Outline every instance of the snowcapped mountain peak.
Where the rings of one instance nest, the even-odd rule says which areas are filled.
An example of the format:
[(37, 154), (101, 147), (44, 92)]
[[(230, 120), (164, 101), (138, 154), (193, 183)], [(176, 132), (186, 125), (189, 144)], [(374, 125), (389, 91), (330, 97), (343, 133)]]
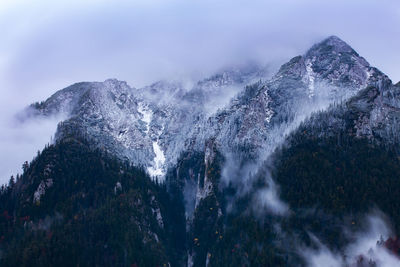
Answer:
[(259, 68), (245, 70), (226, 71), (196, 83), (190, 90), (180, 82), (159, 81), (148, 86), (138, 89), (130, 87), (126, 82), (115, 79), (108, 79), (103, 82), (87, 82), (74, 84), (57, 92), (44, 102), (32, 105), (35, 114), (42, 116), (50, 116), (62, 112), (68, 114), (67, 119), (60, 123), (56, 135), (57, 140), (76, 135), (85, 137), (95, 147), (106, 151), (122, 159), (127, 160), (138, 166), (143, 166), (153, 178), (162, 181), (168, 168), (174, 164), (182, 151), (192, 142), (186, 141), (194, 137), (210, 112), (207, 104), (213, 107), (222, 105), (248, 82), (261, 73)]
[(309, 70), (310, 70), (319, 77), (328, 81), (333, 84), (341, 86), (352, 87), (366, 86), (373, 71), (369, 63), (362, 57), (350, 46), (339, 38), (335, 36), (331, 36), (309, 49), (304, 56), (304, 60)]
[(377, 83), (386, 77), (378, 70), (370, 66), (368, 62), (357, 54), (349, 45), (334, 35), (313, 46), (305, 55), (294, 57), (288, 62), (282, 65), (277, 74), (267, 81), (260, 81), (248, 86), (232, 101), (230, 106), (210, 118), (208, 129), (214, 129), (212, 136), (226, 151), (235, 147), (251, 147), (256, 153), (260, 148), (271, 152), (276, 145), (282, 141), (289, 132), (293, 130), (313, 113), (326, 109), (332, 104), (345, 101), (372, 83)]
[(108, 78), (110, 79), (106, 79), (103, 83), (110, 88), (117, 87), (117, 88), (119, 87), (130, 88), (127, 83), (126, 81), (121, 81), (115, 78)]
[(351, 53), (356, 54), (358, 55), (356, 51), (349, 45), (338, 37), (333, 35), (314, 45), (311, 48), (307, 53), (307, 55), (312, 55), (318, 53), (318, 54), (325, 53)]
[(87, 137), (95, 147), (103, 149), (136, 165), (143, 166), (155, 179), (162, 180), (168, 168), (173, 167), (182, 152), (186, 150), (202, 151), (207, 140), (214, 139), (216, 144), (226, 150), (247, 146), (256, 151), (263, 147), (272, 147), (303, 120), (313, 112), (321, 110), (336, 102), (346, 100), (368, 85), (380, 82), (385, 76), (378, 70), (372, 67), (347, 44), (334, 35), (313, 46), (305, 55), (295, 57), (281, 67), (277, 74), (270, 78), (268, 68), (252, 64), (229, 68), (208, 78), (198, 81), (190, 88), (185, 87), (182, 82), (159, 81), (148, 86), (138, 89), (130, 87), (126, 82), (115, 79), (109, 79), (103, 82), (91, 82), (77, 83), (57, 92), (44, 102), (33, 106), (37, 113), (46, 116), (62, 112), (69, 113), (68, 119), (60, 124), (56, 137), (60, 139), (66, 136), (76, 134)]
[(281, 97), (296, 92), (298, 98), (304, 94), (309, 98), (313, 98), (328, 95), (337, 100), (341, 100), (355, 94), (358, 91), (374, 80), (380, 80), (383, 75), (380, 71), (372, 67), (365, 59), (361, 57), (347, 44), (336, 36), (332, 36), (319, 43), (314, 45), (304, 55), (295, 57), (285, 64), (283, 64), (277, 74), (267, 83), (272, 87), (278, 87), (274, 90), (279, 92), (276, 96)]

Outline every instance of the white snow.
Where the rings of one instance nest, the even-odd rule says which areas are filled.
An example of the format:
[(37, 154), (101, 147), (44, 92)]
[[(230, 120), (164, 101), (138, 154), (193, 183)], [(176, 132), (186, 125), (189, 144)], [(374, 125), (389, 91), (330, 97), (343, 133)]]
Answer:
[(40, 201), (41, 196), (45, 194), (45, 190), (53, 185), (53, 179), (50, 178), (45, 181), (41, 181), (41, 182), (38, 187), (36, 191), (34, 192), (33, 201), (35, 203)]
[[(265, 119), (264, 119), (266, 123), (268, 123), (269, 124), (274, 114), (273, 110), (269, 108), (268, 108), (265, 113), (266, 115)], [(269, 95), (267, 89), (264, 93), (265, 98), (265, 102), (269, 104), (271, 101), (272, 103), (271, 97)]]
[(209, 180), (206, 173), (205, 177), (204, 178), (204, 183), (202, 188), (200, 185), (200, 177), (198, 177), (198, 178), (195, 203), (195, 209), (199, 205), (201, 201), (211, 194), (213, 186), (212, 182)]
[(370, 68), (369, 68), (365, 70), (367, 78), (366, 76), (365, 84), (366, 82), (367, 84), (370, 80), (370, 79), (373, 75), (373, 70)]
[(114, 187), (114, 194), (117, 194), (117, 192), (122, 190), (122, 186), (120, 182), (117, 182), (115, 186)]
[(315, 80), (314, 73), (312, 69), (312, 62), (310, 61), (306, 63), (306, 69), (307, 73), (306, 77), (308, 78), (309, 90), (309, 98), (312, 98), (314, 95), (315, 87), (315, 83), (314, 85)]
[(150, 129), (150, 125), (152, 118), (153, 113), (152, 112), (143, 102), (140, 102), (138, 106), (138, 112), (142, 114), (143, 118), (142, 119), (143, 123), (144, 121), (146, 125), (146, 134), (148, 134)]
[[(159, 144), (159, 140), (157, 139), (157, 140), (152, 142), (152, 145), (155, 156), (152, 163), (152, 166), (148, 167), (147, 170), (150, 176), (155, 180), (157, 179), (158, 181), (162, 182), (164, 178), (165, 174), (164, 168), (165, 158), (164, 152), (162, 150)], [(150, 129), (150, 125), (153, 115), (153, 113), (149, 107), (147, 106), (142, 102), (140, 102), (138, 106), (138, 112), (142, 114), (143, 117), (142, 120), (146, 125), (146, 134), (149, 134)]]
[(155, 157), (153, 161), (153, 165), (147, 168), (148, 172), (150, 176), (162, 182), (164, 180), (165, 172), (164, 170), (165, 156), (159, 144), (157, 139), (157, 141), (153, 141), (153, 150), (156, 156)]
[(160, 209), (158, 206), (156, 209), (152, 208), (153, 215), (154, 213), (156, 216), (157, 221), (159, 226), (162, 228), (164, 227), (163, 219), (161, 213)]

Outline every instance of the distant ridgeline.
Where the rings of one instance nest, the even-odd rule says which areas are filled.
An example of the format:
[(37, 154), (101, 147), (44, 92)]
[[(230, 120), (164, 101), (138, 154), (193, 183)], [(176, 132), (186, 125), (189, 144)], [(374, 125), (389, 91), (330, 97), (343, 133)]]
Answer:
[(12, 178), (7, 186), (2, 186), (0, 196), (0, 266), (306, 266), (311, 263), (304, 253), (322, 246), (342, 259), (340, 263), (352, 266), (380, 266), (379, 256), (372, 253), (351, 254), (346, 248), (354, 242), (354, 234), (342, 234), (367, 232), (369, 214), (391, 221), (392, 233), (377, 239), (371, 251), (383, 251), (395, 260), (400, 256), (400, 201), (400, 84), (393, 85), (389, 78), (370, 64), (339, 38), (332, 36), (312, 47), (305, 55), (296, 57), (284, 64), (273, 77), (267, 69), (252, 65), (228, 70), (199, 82), (189, 90), (178, 83), (158, 82), (148, 87), (137, 89), (117, 80), (78, 83), (59, 91), (44, 102), (33, 104), (25, 111), (34, 117), (49, 117), (62, 113), (67, 118), (59, 124), (54, 143), (45, 147), (31, 162), (23, 164), (23, 174)]

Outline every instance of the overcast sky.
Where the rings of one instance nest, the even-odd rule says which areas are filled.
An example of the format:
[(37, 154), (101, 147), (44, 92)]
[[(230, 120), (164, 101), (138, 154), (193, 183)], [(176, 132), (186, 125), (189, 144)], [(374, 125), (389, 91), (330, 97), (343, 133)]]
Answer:
[(333, 1), (309, 0), (278, 0), (274, 1), (228, 0), (209, 0), (193, 1), (183, 0), (103, 1), (99, 0), (87, 1), (78, 0), (54, 1), (34, 0), (30, 1), (2, 0), (0, 4), (0, 72), (1, 90), (12, 94), (13, 98), (20, 96), (26, 102), (45, 99), (51, 93), (72, 83), (80, 81), (104, 80), (111, 77), (128, 81), (131, 86), (139, 87), (161, 78), (201, 77), (225, 65), (251, 59), (266, 62), (274, 60), (285, 60), (302, 53), (315, 42), (330, 35), (337, 35), (347, 42), (371, 63), (387, 74), (395, 81), (400, 80), (400, 1), (370, 0), (337, 0)]
[(180, 0), (106, 1), (96, 0), (88, 1), (76, 0), (56, 1), (34, 0), (30, 1), (12, 0), (0, 0), (0, 117), (0, 121), (5, 121), (4, 117), (34, 101), (44, 100), (57, 90), (79, 81), (102, 81), (108, 78), (116, 78), (127, 81), (132, 87), (139, 87), (160, 79), (194, 79), (208, 75), (227, 65), (253, 60), (263, 63), (282, 62), (304, 52), (314, 43), (330, 35), (337, 35), (352, 46), (373, 65), (382, 70), (395, 82), (400, 81), (400, 0), (337, 0), (333, 1), (309, 0), (272, 0), (268, 1), (234, 0), (204, 0), (198, 1)]

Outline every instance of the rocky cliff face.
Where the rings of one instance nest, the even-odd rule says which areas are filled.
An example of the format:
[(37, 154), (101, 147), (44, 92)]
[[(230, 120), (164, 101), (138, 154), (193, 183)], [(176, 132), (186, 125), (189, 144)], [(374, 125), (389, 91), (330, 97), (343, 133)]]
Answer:
[(382, 75), (380, 78), (373, 81), (356, 95), (346, 102), (331, 107), (323, 113), (316, 114), (310, 118), (305, 126), (311, 135), (320, 136), (332, 136), (344, 132), (352, 136), (359, 138), (366, 138), (372, 143), (390, 146), (396, 145), (400, 143), (399, 134), (399, 87), (392, 84), (388, 77)]
[(209, 118), (207, 124), (203, 127), (205, 134), (199, 136), (199, 143), (205, 142), (200, 138), (214, 137), (224, 150), (228, 151), (242, 147), (247, 147), (254, 151), (270, 152), (292, 131), (303, 121), (314, 112), (327, 109), (330, 105), (345, 101), (367, 86), (382, 80), (385, 76), (378, 70), (372, 67), (348, 45), (336, 37), (332, 36), (318, 44), (314, 45), (305, 55), (296, 57), (281, 67), (277, 74), (269, 80), (250, 85), (234, 99), (228, 107)]

